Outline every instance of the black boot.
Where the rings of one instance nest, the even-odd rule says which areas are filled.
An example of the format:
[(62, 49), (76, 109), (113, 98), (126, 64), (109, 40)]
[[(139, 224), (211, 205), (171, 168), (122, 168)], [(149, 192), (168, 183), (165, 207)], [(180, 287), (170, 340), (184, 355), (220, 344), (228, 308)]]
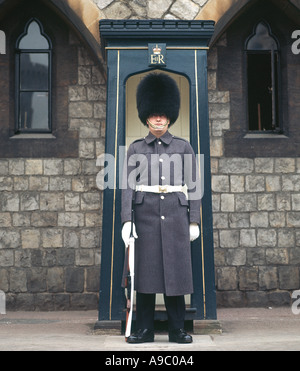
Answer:
[(127, 340), (128, 343), (137, 343), (154, 342), (154, 331), (149, 329), (139, 329), (133, 334), (128, 337)]
[(183, 344), (184, 343), (192, 343), (193, 341), (193, 339), (191, 335), (187, 334), (185, 330), (183, 329), (177, 329), (173, 330), (170, 330), (169, 333), (169, 342), (174, 342)]

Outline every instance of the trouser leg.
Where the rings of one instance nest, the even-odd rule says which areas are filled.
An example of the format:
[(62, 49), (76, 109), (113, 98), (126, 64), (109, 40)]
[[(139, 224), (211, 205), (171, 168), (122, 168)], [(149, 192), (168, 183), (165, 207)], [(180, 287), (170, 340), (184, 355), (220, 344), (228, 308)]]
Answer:
[(154, 330), (154, 324), (155, 302), (155, 294), (148, 294), (138, 293), (137, 291), (136, 300), (136, 328), (139, 329), (147, 329)]
[(182, 329), (184, 329), (185, 309), (185, 301), (184, 296), (168, 296), (164, 295), (165, 304), (168, 316), (168, 324), (169, 330)]

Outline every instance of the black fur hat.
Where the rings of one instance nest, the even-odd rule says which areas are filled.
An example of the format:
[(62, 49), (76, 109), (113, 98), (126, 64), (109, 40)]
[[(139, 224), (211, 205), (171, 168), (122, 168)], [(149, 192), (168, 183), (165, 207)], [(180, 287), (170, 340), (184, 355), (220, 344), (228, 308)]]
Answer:
[(178, 119), (180, 105), (180, 93), (176, 82), (166, 74), (162, 73), (149, 73), (139, 84), (137, 90), (137, 108), (139, 117), (143, 124), (147, 126), (147, 120), (151, 114), (165, 114), (170, 121), (169, 127)]

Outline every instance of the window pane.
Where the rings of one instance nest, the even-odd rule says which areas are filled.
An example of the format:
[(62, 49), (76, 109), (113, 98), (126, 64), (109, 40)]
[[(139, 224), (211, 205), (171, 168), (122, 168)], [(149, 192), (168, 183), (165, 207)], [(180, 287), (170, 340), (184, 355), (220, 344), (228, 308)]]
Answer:
[(42, 35), (41, 36), (41, 31), (39, 26), (37, 22), (33, 21), (32, 21), (29, 26), (27, 32), (27, 34), (20, 40), (19, 45), (19, 49), (49, 49), (49, 44), (46, 38)]
[(20, 95), (20, 104), (19, 129), (43, 129), (49, 130), (49, 123), (48, 100), (48, 93), (44, 92), (21, 92)]
[(271, 53), (264, 53), (262, 54), (248, 54), (248, 99), (249, 121), (249, 130), (273, 130), (272, 119), (272, 76), (271, 57)]
[(20, 57), (20, 90), (48, 90), (48, 71), (49, 61), (48, 54), (36, 53), (22, 53)]
[(273, 36), (270, 35), (270, 32), (267, 26), (262, 22), (258, 24), (256, 28), (255, 33), (249, 40), (247, 44), (247, 50), (276, 50), (278, 49), (277, 44)]

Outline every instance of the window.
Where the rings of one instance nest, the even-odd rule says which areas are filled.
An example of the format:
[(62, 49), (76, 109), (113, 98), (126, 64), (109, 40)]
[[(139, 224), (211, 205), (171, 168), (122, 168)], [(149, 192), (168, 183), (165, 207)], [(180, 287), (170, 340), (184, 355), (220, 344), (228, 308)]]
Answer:
[(260, 22), (256, 26), (253, 33), (248, 39), (246, 43), (247, 63), (248, 97), (248, 109), (249, 131), (258, 131), (281, 132), (280, 116), (279, 111), (279, 51), (278, 42), (272, 33), (268, 24), (264, 22)]
[(42, 25), (38, 20), (34, 19), (29, 21), (25, 28), (25, 32), (21, 35), (17, 41), (16, 50), (16, 132), (21, 133), (29, 133), (36, 132), (40, 133), (51, 132), (51, 51), (52, 51), (50, 39), (44, 34)]

